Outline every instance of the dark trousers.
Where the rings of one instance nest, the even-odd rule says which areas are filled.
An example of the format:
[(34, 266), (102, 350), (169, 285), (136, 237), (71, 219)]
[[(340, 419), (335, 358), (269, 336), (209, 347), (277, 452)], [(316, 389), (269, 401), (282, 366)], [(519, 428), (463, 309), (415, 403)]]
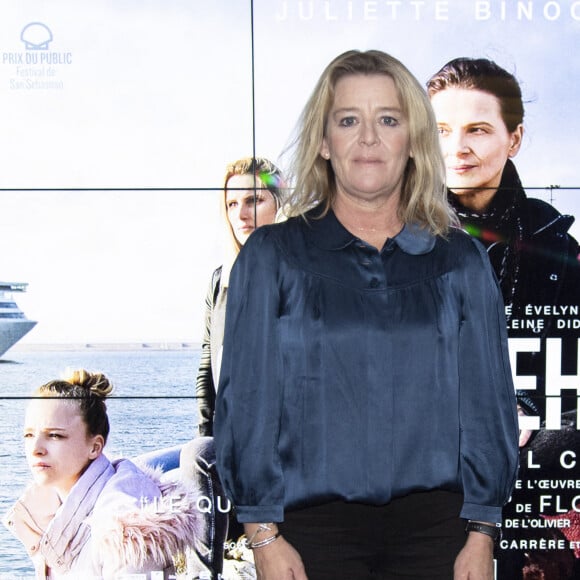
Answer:
[(302, 557), (309, 580), (452, 580), (454, 560), (466, 541), (465, 522), (459, 516), (463, 498), (461, 494), (442, 491), (432, 491), (412, 494), (392, 501), (383, 507), (354, 503), (334, 502), (285, 513), (285, 520), (280, 526), (281, 533), (298, 551)]

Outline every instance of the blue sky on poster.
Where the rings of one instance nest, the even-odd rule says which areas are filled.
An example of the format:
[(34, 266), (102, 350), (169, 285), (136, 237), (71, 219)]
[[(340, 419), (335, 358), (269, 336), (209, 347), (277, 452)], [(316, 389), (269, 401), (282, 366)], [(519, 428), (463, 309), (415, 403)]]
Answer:
[[(252, 151), (250, 0), (233, 0), (205, 3), (177, 0), (120, 1), (108, 0), (3, 0), (0, 9), (0, 128), (1, 188), (195, 188), (199, 191), (0, 192), (0, 278), (29, 281), (29, 293), (18, 301), (39, 323), (27, 342), (80, 342), (200, 339), (203, 296), (212, 270), (221, 261), (223, 247), (215, 192), (206, 188), (219, 187), (226, 162)], [(575, 57), (580, 39), (580, 1), (487, 1), (254, 0), (256, 151), (277, 160), (288, 141), (298, 114), (323, 67), (338, 53), (351, 48), (380, 48), (402, 59), (422, 82), (449, 59), (458, 56), (488, 56), (515, 73), (522, 83), (527, 104), (525, 144), (516, 161), (525, 184), (532, 186), (580, 186), (577, 146), (580, 63)], [(29, 22), (44, 22), (54, 35), (45, 62), (33, 62), (19, 35)], [(580, 215), (579, 191), (555, 190), (554, 204), (563, 211)], [(26, 88), (34, 81), (46, 82), (45, 88)], [(548, 191), (542, 188), (533, 195), (547, 199)]]

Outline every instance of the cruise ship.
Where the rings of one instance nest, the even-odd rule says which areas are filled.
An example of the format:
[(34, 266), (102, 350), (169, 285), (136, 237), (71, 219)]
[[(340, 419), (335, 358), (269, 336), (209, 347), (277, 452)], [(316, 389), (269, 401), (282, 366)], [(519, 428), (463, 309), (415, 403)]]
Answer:
[(27, 333), (36, 325), (35, 321), (28, 320), (24, 314), (19, 308), (13, 298), (13, 293), (21, 292), (25, 292), (27, 287), (27, 283), (0, 282), (0, 357)]

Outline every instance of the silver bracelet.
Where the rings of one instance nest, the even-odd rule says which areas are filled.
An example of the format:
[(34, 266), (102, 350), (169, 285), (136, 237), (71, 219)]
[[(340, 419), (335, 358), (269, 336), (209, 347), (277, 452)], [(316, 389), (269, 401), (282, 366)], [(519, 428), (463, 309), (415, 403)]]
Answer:
[(272, 543), (277, 540), (280, 536), (280, 534), (278, 531), (276, 534), (272, 536), (258, 542), (248, 544), (250, 549), (260, 548), (268, 545)]
[(248, 545), (252, 546), (251, 545), (254, 539), (259, 533), (267, 531), (272, 531), (271, 525), (273, 525), (273, 523), (260, 523), (257, 529), (247, 541)]

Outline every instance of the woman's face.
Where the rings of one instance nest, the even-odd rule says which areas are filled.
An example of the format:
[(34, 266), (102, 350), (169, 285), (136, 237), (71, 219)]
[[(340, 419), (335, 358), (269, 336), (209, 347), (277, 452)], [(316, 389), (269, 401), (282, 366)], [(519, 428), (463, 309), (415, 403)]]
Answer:
[(473, 209), (483, 209), (493, 197), (500, 183), (503, 170), (508, 158), (515, 156), (520, 148), (524, 128), (520, 124), (513, 133), (509, 132), (501, 115), (499, 100), (493, 94), (473, 89), (449, 88), (434, 94), (431, 99), (439, 129), (441, 147), (445, 158), (448, 187), (468, 206), (480, 206)]
[(104, 442), (102, 436), (89, 436), (86, 427), (76, 403), (61, 399), (39, 398), (31, 401), (26, 411), (24, 432), (25, 454), (34, 479), (36, 483), (56, 488), (61, 498), (65, 497), (91, 461), (100, 455)]
[(325, 159), (329, 159), (336, 177), (337, 194), (367, 201), (379, 201), (393, 196), (398, 201), (402, 185), (404, 171), (411, 154), (408, 122), (403, 114), (394, 82), (391, 77), (382, 74), (362, 75), (343, 76), (336, 82), (334, 101), (326, 122), (326, 128), (320, 153)]
[(233, 175), (227, 182), (226, 203), (227, 218), (238, 242), (243, 245), (253, 231), (259, 226), (274, 223), (277, 210), (275, 198), (269, 190), (265, 188), (261, 181), (252, 174)]

